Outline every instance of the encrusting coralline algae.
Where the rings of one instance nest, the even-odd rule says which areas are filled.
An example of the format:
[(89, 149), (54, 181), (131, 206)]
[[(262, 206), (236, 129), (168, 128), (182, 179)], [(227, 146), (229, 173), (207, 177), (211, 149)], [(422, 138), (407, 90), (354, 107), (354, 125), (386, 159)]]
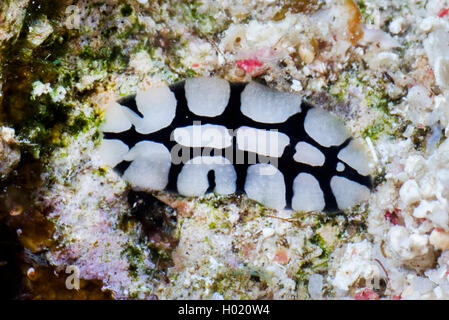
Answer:
[[(449, 1), (312, 1), (307, 5), (300, 1), (283, 6), (271, 1), (208, 1), (198, 2), (166, 1), (161, 4), (130, 0), (119, 5), (111, 0), (93, 5), (85, 0), (77, 4), (82, 24), (77, 34), (65, 43), (70, 50), (50, 59), (55, 77), (34, 76), (26, 94), (34, 101), (53, 108), (63, 105), (67, 113), (59, 127), (50, 127), (45, 113), (27, 128), (16, 130), (16, 140), (35, 147), (52, 140), (51, 148), (39, 148), (45, 165), (38, 199), (56, 228), (53, 237), (56, 245), (44, 251), (48, 262), (62, 275), (69, 264), (78, 267), (82, 279), (99, 279), (115, 298), (204, 299), (330, 299), (334, 298), (377, 299), (449, 299), (449, 145), (446, 139), (449, 129), (449, 35)], [(374, 188), (366, 202), (336, 215), (268, 209), (242, 196), (207, 195), (198, 199), (184, 198), (162, 193), (156, 194), (161, 212), (172, 212), (164, 203), (177, 209), (176, 220), (170, 229), (164, 221), (164, 231), (147, 228), (153, 222), (133, 216), (137, 204), (127, 202), (129, 186), (97, 157), (99, 119), (110, 103), (138, 91), (196, 76), (216, 76), (231, 81), (263, 80), (272, 89), (296, 92), (314, 104), (322, 107), (344, 120), (352, 136), (358, 137), (374, 165), (363, 168), (364, 161), (352, 166), (373, 171)], [(38, 25), (24, 39), (32, 44), (26, 50), (38, 50), (60, 32), (54, 16), (36, 18)], [(70, 27), (72, 11), (65, 11), (65, 29)], [(320, 156), (311, 154), (307, 161), (320, 163)]]

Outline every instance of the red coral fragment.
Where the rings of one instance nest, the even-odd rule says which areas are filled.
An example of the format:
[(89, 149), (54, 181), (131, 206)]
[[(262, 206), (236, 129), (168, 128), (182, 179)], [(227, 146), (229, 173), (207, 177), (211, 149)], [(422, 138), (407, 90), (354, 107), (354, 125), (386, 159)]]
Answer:
[(354, 299), (357, 300), (377, 300), (379, 299), (379, 295), (369, 288), (365, 288), (355, 294)]
[(449, 14), (449, 8), (442, 8), (438, 13), (438, 17), (442, 18), (443, 17)]
[(245, 72), (250, 73), (254, 71), (257, 67), (260, 67), (264, 64), (256, 58), (254, 58), (252, 59), (236, 60), (236, 64), (237, 64), (239, 68), (243, 69)]
[(398, 209), (391, 212), (392, 211), (387, 210), (384, 215), (386, 219), (390, 221), (393, 225), (397, 225), (399, 221), (398, 222), (398, 217), (397, 212), (400, 212), (400, 210)]
[(281, 248), (277, 250), (275, 255), (274, 260), (275, 261), (279, 263), (284, 265), (288, 263), (289, 259), (287, 251), (285, 248)]

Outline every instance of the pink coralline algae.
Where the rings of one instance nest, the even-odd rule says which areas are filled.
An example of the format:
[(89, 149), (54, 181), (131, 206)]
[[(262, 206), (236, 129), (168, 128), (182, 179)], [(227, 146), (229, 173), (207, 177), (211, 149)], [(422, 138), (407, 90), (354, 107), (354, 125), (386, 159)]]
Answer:
[(260, 67), (264, 64), (256, 58), (253, 58), (251, 59), (237, 60), (236, 63), (237, 64), (239, 68), (243, 69), (245, 72), (250, 73), (251, 73), (259, 67)]
[(393, 225), (397, 225), (398, 223), (398, 216), (396, 212), (397, 211), (386, 211), (385, 214), (385, 218), (390, 221)]
[(379, 298), (378, 294), (373, 291), (373, 290), (369, 288), (365, 288), (360, 291), (357, 292), (354, 297), (355, 300), (378, 300)]

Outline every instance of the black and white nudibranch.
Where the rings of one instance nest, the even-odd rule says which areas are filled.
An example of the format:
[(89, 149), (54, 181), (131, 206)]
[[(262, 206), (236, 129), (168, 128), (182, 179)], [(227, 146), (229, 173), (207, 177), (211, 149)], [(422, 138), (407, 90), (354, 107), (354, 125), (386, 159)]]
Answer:
[(278, 209), (289, 208), (299, 211), (333, 211), (349, 208), (367, 199), (371, 186), (369, 158), (362, 145), (363, 140), (353, 139), (342, 121), (332, 114), (305, 102), (299, 94), (277, 91), (256, 82), (244, 83), (233, 83), (217, 78), (193, 78), (168, 86), (151, 88), (107, 106), (105, 113), (105, 120), (101, 127), (104, 139), (99, 148), (100, 157), (118, 172), (137, 191), (168, 190), (184, 196), (201, 196), (210, 191), (225, 195), (240, 192), (270, 208)]

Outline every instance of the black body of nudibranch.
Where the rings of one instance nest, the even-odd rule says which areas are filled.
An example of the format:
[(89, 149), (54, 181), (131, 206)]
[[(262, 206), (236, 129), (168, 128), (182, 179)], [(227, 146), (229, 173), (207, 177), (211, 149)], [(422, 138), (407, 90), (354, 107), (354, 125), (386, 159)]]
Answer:
[(341, 120), (327, 111), (315, 107), (304, 101), (299, 94), (277, 91), (255, 82), (245, 83), (233, 83), (217, 78), (194, 78), (169, 86), (155, 87), (126, 98), (106, 108), (105, 121), (101, 128), (105, 137), (99, 149), (102, 158), (128, 181), (134, 189), (141, 191), (168, 190), (187, 196), (200, 196), (212, 191), (222, 195), (243, 191), (250, 198), (274, 209), (291, 208), (298, 211), (333, 211), (350, 207), (359, 203), (369, 196), (371, 185), (369, 159), (362, 146), (362, 142), (351, 137)]

